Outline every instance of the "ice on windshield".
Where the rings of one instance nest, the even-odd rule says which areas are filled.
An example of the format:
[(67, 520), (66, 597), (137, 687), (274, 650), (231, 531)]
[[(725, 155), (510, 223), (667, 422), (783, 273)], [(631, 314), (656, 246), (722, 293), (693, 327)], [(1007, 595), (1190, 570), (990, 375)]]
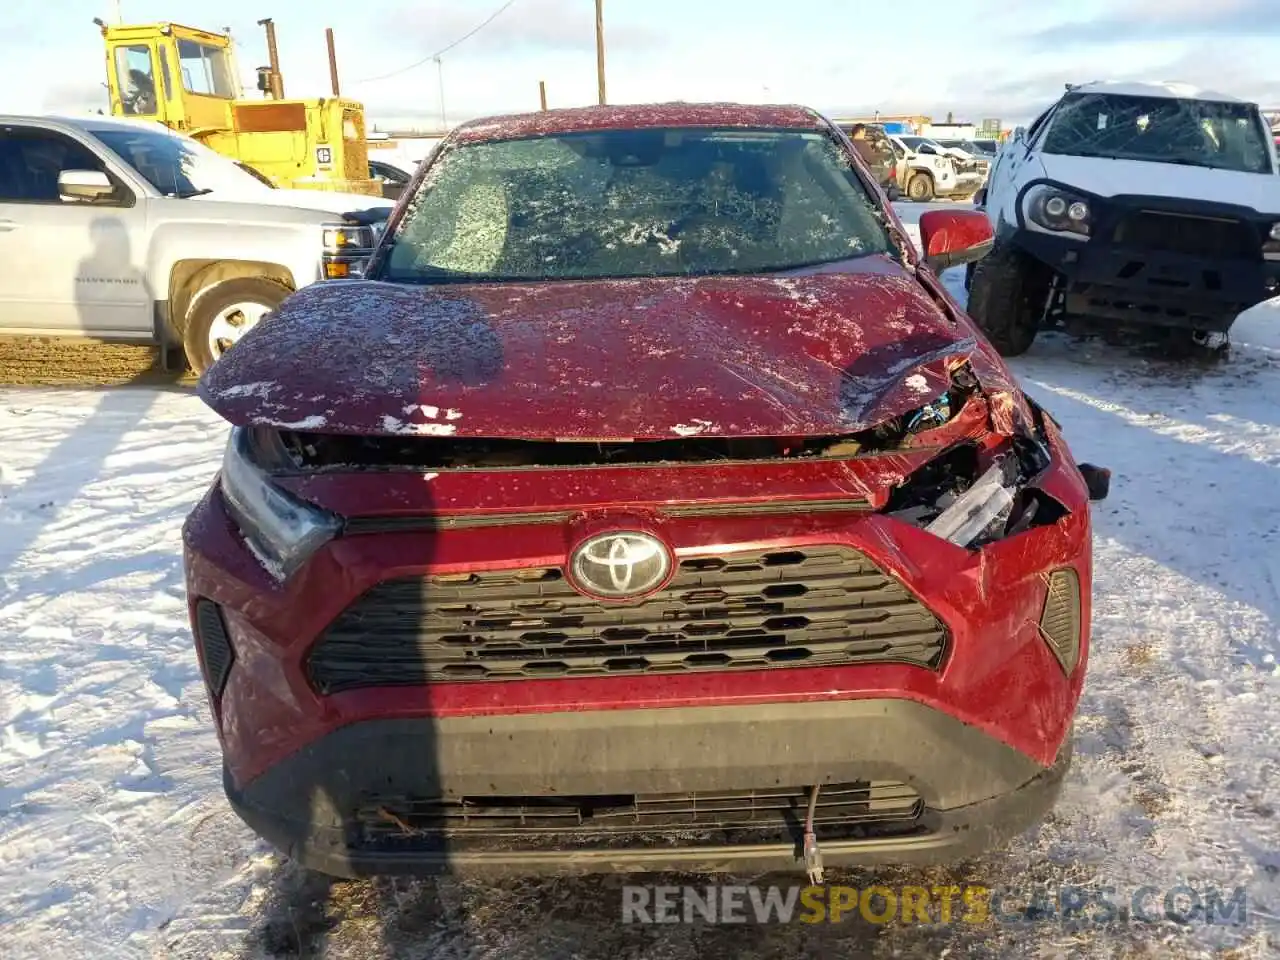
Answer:
[(893, 249), (877, 207), (841, 149), (825, 134), (770, 130), (650, 129), (580, 134), (462, 145), (447, 152), (430, 172), (424, 191), (411, 204), (389, 252), (387, 279), (427, 281), (455, 278), (480, 280), (587, 279), (776, 271), (842, 260)]
[(168, 196), (187, 197), (210, 193), (219, 194), (256, 195), (273, 189), (229, 159), (194, 141), (159, 132), (123, 129), (96, 129), (92, 134), (133, 167), (161, 193)]
[(1052, 118), (1043, 146), (1044, 153), (1181, 163), (1253, 173), (1272, 173), (1264, 126), (1255, 108), (1250, 104), (1110, 94), (1083, 94), (1067, 97)]

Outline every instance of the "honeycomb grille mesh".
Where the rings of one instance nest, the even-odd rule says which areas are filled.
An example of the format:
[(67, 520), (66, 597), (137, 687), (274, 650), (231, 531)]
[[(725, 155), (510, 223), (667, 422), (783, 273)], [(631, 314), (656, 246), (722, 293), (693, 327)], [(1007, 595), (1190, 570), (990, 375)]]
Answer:
[(859, 663), (901, 663), (936, 669), (947, 641), (944, 625), (903, 586), (856, 550), (841, 547), (809, 547), (794, 550), (742, 553), (682, 560), (669, 586), (640, 602), (625, 605), (602, 603), (579, 594), (556, 567), (387, 580), (373, 587), (335, 620), (308, 654), (310, 682), (323, 694), (364, 687), (447, 681), (483, 681), (841, 665)]
[(1049, 578), (1045, 603), (1040, 622), (1040, 628), (1046, 640), (1067, 673), (1071, 673), (1075, 669), (1080, 650), (1081, 609), (1079, 577), (1073, 569), (1063, 569), (1054, 572)]

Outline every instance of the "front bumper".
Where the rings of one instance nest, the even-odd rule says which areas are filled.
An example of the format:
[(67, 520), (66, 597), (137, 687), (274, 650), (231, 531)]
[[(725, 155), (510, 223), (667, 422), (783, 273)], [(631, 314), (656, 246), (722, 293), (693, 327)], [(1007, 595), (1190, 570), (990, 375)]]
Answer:
[[(1280, 261), (1262, 259), (1261, 239), (1270, 226), (1270, 219), (1255, 222), (1256, 213), (1191, 201), (1172, 201), (1161, 198), (1126, 197), (1103, 200), (1088, 198), (1098, 215), (1089, 241), (1029, 229), (1023, 219), (1014, 244), (1059, 273), (1065, 282), (1065, 313), (1123, 325), (1149, 325), (1225, 333), (1241, 312), (1280, 293)], [(1140, 241), (1126, 235), (1124, 223), (1135, 216), (1147, 218), (1147, 224), (1167, 221), (1170, 227), (1164, 236), (1149, 227)], [(1212, 230), (1221, 230), (1223, 224), (1238, 224), (1244, 239), (1232, 234), (1217, 246), (1210, 238)], [(1203, 223), (1206, 227), (1196, 240), (1195, 223)], [(1019, 197), (1019, 215), (1022, 219), (1022, 201)]]
[[(281, 851), (309, 867), (337, 876), (450, 872), (581, 872), (681, 870), (712, 872), (779, 869), (796, 863), (804, 807), (753, 830), (738, 830), (732, 842), (708, 820), (698, 820), (693, 802), (685, 798), (682, 825), (647, 829), (641, 816), (548, 827), (485, 826), (483, 816), (451, 821), (456, 829), (416, 837), (409, 821), (410, 798), (501, 798), (510, 807), (518, 796), (620, 800), (636, 794), (662, 794), (669, 809), (676, 795), (725, 798), (726, 792), (774, 788), (780, 784), (891, 782), (907, 785), (919, 797), (909, 816), (896, 807), (879, 819), (862, 811), (851, 831), (825, 825), (820, 805), (818, 833), (824, 860), (833, 866), (952, 861), (999, 845), (1041, 819), (1055, 801), (1072, 755), (1069, 737), (1049, 768), (951, 717), (910, 701), (877, 699), (762, 706), (610, 711), (602, 713), (371, 721), (342, 728), (318, 740), (241, 789), (226, 775), (227, 797), (242, 820)], [(384, 810), (395, 831), (370, 831), (363, 810)]]
[[(564, 472), (524, 472), (525, 485), (500, 488), (513, 510), (537, 490), (539, 510), (527, 523), (428, 530), (390, 514), (420, 502), (445, 513), (476, 499), (474, 474), (324, 474), (293, 482), (294, 493), (346, 516), (352, 504), (377, 522), (330, 542), (283, 585), (270, 577), (246, 547), (214, 487), (194, 510), (185, 527), (187, 588), (198, 638), (206, 635), (197, 611), (217, 604), (232, 657), (209, 657), (210, 647), (197, 643), (227, 770), (228, 795), (246, 821), (282, 849), (333, 873), (566, 864), (566, 853), (543, 842), (484, 849), (459, 843), (413, 851), (363, 843), (351, 831), (369, 822), (360, 809), (443, 799), (521, 797), (518, 804), (568, 796), (616, 797), (801, 788), (889, 781), (911, 790), (920, 804), (907, 823), (880, 824), (865, 837), (818, 837), (832, 862), (948, 858), (991, 845), (1035, 819), (1051, 803), (1088, 658), (1090, 542), (1087, 490), (1055, 428), (1046, 424), (1054, 461), (1039, 486), (1070, 511), (1053, 523), (969, 552), (903, 522), (858, 508), (836, 511), (735, 509), (735, 498), (758, 486), (756, 472), (689, 465), (584, 472), (573, 485), (552, 482)], [(553, 512), (574, 505), (579, 513), (647, 490), (715, 490), (726, 501), (679, 513), (673, 505), (647, 508), (677, 557), (692, 562), (762, 550), (823, 553), (833, 547), (856, 550), (917, 598), (947, 627), (945, 654), (926, 665), (891, 660), (554, 677), (364, 683), (323, 693), (308, 665), (339, 619), (384, 582), (425, 574), (483, 580), (488, 572), (563, 564), (577, 534)], [(682, 863), (702, 867), (783, 864), (796, 834), (793, 813), (787, 831), (741, 843), (686, 836), (654, 846), (633, 835), (591, 850), (571, 842), (568, 860), (584, 869)], [(1073, 569), (1080, 582), (1080, 655), (1066, 674), (1042, 632), (1049, 571)], [(830, 461), (786, 468), (787, 488), (867, 490), (875, 461)], [(797, 617), (803, 610), (782, 601), (771, 617)], [(627, 522), (628, 510), (611, 508), (608, 524)], [(813, 598), (830, 598), (815, 579)], [(767, 467), (777, 489), (781, 467)], [(366, 639), (385, 641), (381, 626)], [(361, 658), (374, 643), (358, 642)], [(770, 630), (802, 629), (776, 622)]]

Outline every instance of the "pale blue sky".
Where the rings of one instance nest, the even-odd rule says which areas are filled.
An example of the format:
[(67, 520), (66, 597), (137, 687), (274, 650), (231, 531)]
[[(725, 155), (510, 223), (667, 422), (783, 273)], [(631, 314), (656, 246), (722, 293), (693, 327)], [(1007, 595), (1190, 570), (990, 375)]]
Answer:
[[(1179, 79), (1280, 105), (1280, 0), (859, 0), (605, 0), (609, 96), (614, 103), (678, 99), (800, 102), (833, 112), (880, 110), (974, 119), (997, 116), (1011, 125), (1057, 97), (1064, 82), (1097, 79)], [(460, 37), (502, 5), (503, 0), (220, 0), (119, 0), (126, 23), (168, 20), (211, 29), (232, 28), (242, 77), (251, 86), (254, 68), (267, 60), (259, 17), (276, 20), (287, 96), (320, 96), (329, 93), (323, 28), (334, 27), (345, 94), (362, 100), (371, 118), (382, 123), (437, 124), (441, 98), (433, 62), (386, 80), (362, 82), (405, 66)], [(537, 109), (537, 80), (546, 79), (552, 106), (595, 102), (593, 0), (518, 0), (492, 24), (443, 58), (445, 104), (450, 121), (506, 110)], [(0, 112), (80, 111), (105, 104), (102, 47), (92, 17), (114, 18), (111, 0), (7, 0), (0, 53), (8, 81), (0, 87)]]

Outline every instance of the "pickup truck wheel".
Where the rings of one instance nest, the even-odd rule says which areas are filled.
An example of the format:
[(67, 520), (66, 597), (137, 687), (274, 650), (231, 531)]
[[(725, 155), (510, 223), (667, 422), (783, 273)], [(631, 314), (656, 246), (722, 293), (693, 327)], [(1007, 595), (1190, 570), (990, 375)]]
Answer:
[(233, 279), (220, 283), (200, 296), (188, 315), (184, 331), (184, 348), (193, 371), (200, 376), (249, 331), (279, 306), (292, 291), (275, 281), (255, 277)]
[(907, 192), (910, 199), (917, 202), (927, 202), (933, 199), (935, 192), (933, 176), (924, 172), (920, 172), (913, 175), (907, 186)]
[(973, 272), (970, 279), (967, 312), (991, 342), (1003, 356), (1019, 356), (1030, 348), (1038, 332), (1039, 321), (1048, 293), (1048, 285), (1038, 264), (1016, 250), (996, 250), (973, 265)]

